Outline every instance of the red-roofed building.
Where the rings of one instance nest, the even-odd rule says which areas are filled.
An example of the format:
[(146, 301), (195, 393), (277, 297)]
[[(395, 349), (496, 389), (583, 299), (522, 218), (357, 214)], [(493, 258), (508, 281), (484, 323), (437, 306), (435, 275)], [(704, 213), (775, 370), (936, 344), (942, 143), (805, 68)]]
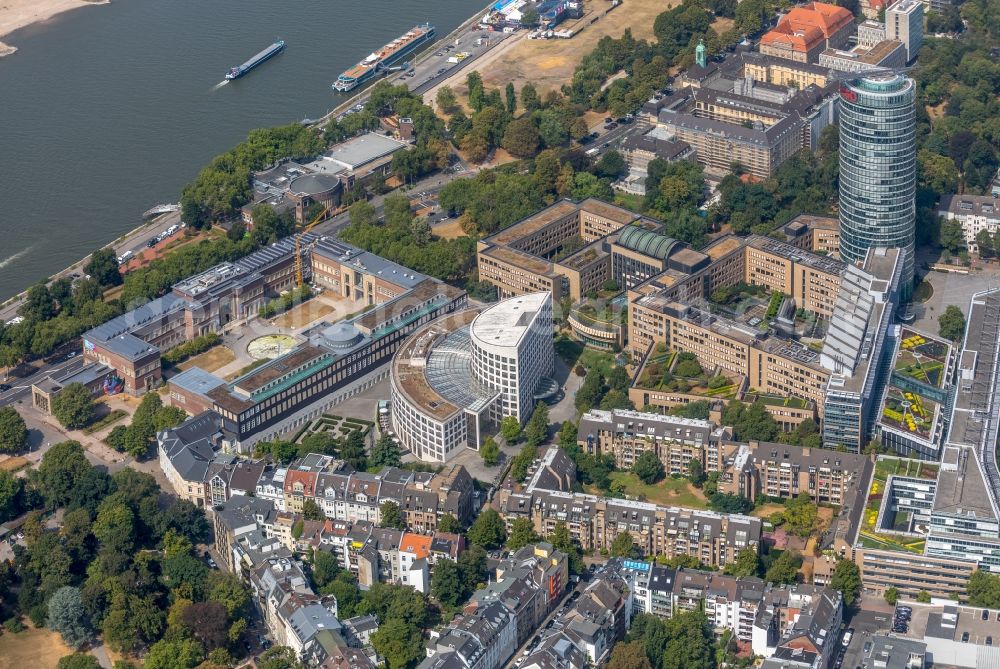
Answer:
[(318, 473), (314, 471), (304, 471), (289, 469), (284, 480), (284, 489), (285, 507), (288, 512), (302, 513), (305, 497), (314, 498)]
[(761, 38), (759, 51), (763, 54), (795, 61), (816, 63), (820, 53), (827, 48), (840, 48), (846, 44), (854, 26), (853, 15), (847, 9), (827, 3), (814, 2), (802, 7), (794, 7), (784, 16), (776, 27)]
[(878, 20), (880, 16), (880, 12), (887, 8), (888, 4), (887, 0), (859, 0), (859, 6), (862, 13), (867, 19)]

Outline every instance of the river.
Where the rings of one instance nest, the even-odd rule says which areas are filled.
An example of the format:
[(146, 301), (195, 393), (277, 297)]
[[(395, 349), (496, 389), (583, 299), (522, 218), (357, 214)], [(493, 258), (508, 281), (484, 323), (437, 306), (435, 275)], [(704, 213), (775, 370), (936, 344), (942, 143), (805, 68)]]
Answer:
[[(431, 21), (441, 38), (485, 5), (481, 0), (146, 0), (113, 0), (111, 5), (84, 8), (65, 13), (44, 24), (28, 27), (3, 38), (20, 50), (0, 60), (0, 264), (0, 299), (6, 299), (139, 225), (141, 213), (155, 204), (178, 201), (181, 188), (215, 155), (238, 143), (250, 129), (323, 116), (342, 99), (329, 86), (340, 72), (419, 22)], [(286, 41), (287, 49), (240, 80), (218, 87), (226, 72), (279, 38)]]

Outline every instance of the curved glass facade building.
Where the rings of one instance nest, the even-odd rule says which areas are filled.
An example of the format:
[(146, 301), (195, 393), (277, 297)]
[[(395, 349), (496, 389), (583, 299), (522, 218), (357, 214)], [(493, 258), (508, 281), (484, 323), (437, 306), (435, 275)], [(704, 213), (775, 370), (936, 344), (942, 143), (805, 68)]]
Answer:
[(912, 287), (914, 262), (916, 157), (915, 152), (915, 85), (913, 80), (899, 75), (863, 77), (844, 82), (840, 90), (839, 134), (840, 162), (839, 192), (840, 200), (841, 256), (846, 262), (861, 263), (870, 247), (901, 247), (907, 250), (901, 281), (902, 292), (908, 296)]

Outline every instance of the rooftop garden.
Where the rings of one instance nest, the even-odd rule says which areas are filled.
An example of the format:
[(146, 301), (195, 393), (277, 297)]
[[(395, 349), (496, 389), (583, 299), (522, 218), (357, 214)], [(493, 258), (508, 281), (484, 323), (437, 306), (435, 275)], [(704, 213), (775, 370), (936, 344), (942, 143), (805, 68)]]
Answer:
[(749, 403), (759, 401), (768, 406), (781, 406), (799, 409), (805, 409), (809, 407), (809, 401), (801, 398), (756, 393), (754, 394), (748, 394), (743, 400)]
[(859, 542), (863, 547), (904, 551), (922, 554), (926, 542), (924, 538), (901, 534), (912, 530), (911, 515), (906, 511), (893, 511), (893, 516), (888, 523), (894, 530), (888, 531), (877, 527), (879, 513), (885, 499), (889, 476), (899, 476), (932, 480), (937, 477), (938, 465), (924, 461), (882, 456), (876, 462), (874, 474), (867, 500), (859, 535)]
[(950, 346), (944, 342), (904, 329), (901, 338), (894, 369), (897, 374), (937, 388), (942, 386), (944, 378), (946, 364)]
[(935, 416), (937, 412), (937, 403), (919, 394), (903, 390), (894, 386), (890, 386), (887, 391), (885, 400), (882, 410), (881, 422), (885, 425), (900, 429), (925, 439), (932, 437)]
[(762, 298), (767, 295), (768, 291), (766, 287), (757, 285), (751, 285), (741, 282), (733, 286), (716, 288), (710, 295), (709, 300), (713, 303), (722, 306), (734, 306), (746, 300), (754, 298)]
[(571, 309), (571, 313), (575, 319), (586, 325), (610, 331), (616, 331), (627, 323), (628, 313), (617, 301), (595, 300), (587, 299), (579, 303)]
[(738, 384), (722, 374), (710, 375), (702, 367), (693, 353), (668, 351), (665, 345), (661, 343), (654, 348), (643, 367), (635, 385), (645, 389), (678, 392), (722, 399), (734, 399), (739, 389)]

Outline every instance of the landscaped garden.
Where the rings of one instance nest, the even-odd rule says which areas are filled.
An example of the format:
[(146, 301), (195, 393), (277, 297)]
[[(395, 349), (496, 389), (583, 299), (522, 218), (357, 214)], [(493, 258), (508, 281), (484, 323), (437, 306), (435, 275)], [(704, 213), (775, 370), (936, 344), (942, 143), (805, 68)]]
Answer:
[(703, 369), (694, 354), (687, 352), (671, 352), (661, 343), (656, 346), (647, 359), (636, 382), (637, 386), (645, 389), (675, 392), (722, 399), (732, 399), (736, 397), (739, 386), (723, 374), (710, 375)]
[(884, 519), (883, 528), (890, 526), (897, 534), (877, 527), (879, 512), (886, 500), (886, 495), (889, 478), (893, 476), (931, 480), (937, 478), (938, 466), (932, 463), (916, 460), (883, 456), (876, 461), (874, 474), (862, 520), (859, 536), (859, 543), (866, 548), (879, 548), (922, 553), (926, 542), (924, 538), (904, 534), (912, 529), (912, 515), (906, 510), (886, 511), (893, 516)]
[(904, 329), (901, 334), (901, 339), (893, 371), (902, 376), (907, 377), (936, 388), (941, 387), (950, 346), (944, 342)]
[(555, 352), (570, 369), (580, 366), (589, 371), (595, 371), (606, 377), (610, 375), (611, 371), (616, 365), (614, 353), (586, 348), (582, 343), (560, 333), (554, 341)]
[[(669, 477), (652, 484), (645, 484), (635, 473), (624, 471), (615, 471), (610, 474), (611, 481), (610, 490), (614, 493), (620, 494), (629, 499), (635, 499), (667, 506), (677, 506), (698, 509), (708, 509), (708, 502), (703, 493), (698, 489), (686, 478), (677, 478)], [(587, 491), (596, 494), (602, 494), (598, 489)]]
[(887, 391), (881, 419), (883, 423), (906, 431), (925, 439), (930, 438), (933, 431), (934, 421), (938, 408), (937, 403), (919, 394), (902, 390), (894, 386), (890, 386)]
[(322, 414), (321, 416), (305, 426), (297, 432), (292, 440), (295, 444), (301, 442), (304, 437), (314, 433), (325, 433), (343, 442), (352, 432), (360, 432), (363, 437), (367, 437), (374, 426), (372, 421), (349, 417), (343, 417), (331, 414)]
[(809, 407), (809, 401), (801, 398), (780, 396), (757, 393), (752, 394), (748, 394), (744, 397), (744, 401), (751, 404), (758, 401), (768, 406), (780, 406), (798, 409), (804, 409)]

